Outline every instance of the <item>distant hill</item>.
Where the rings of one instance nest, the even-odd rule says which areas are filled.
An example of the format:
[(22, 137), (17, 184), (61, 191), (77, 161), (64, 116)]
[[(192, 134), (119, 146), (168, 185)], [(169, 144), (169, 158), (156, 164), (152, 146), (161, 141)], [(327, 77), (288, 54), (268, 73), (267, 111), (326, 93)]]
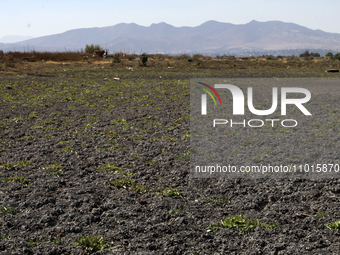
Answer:
[(0, 39), (0, 43), (15, 43), (26, 40), (34, 38), (35, 37), (29, 36), (21, 36), (13, 35), (9, 35), (7, 36), (1, 37)]
[(87, 44), (98, 44), (112, 52), (123, 51), (127, 53), (157, 53), (176, 54), (187, 53), (191, 54), (196, 53), (215, 55), (218, 54), (237, 55), (266, 52), (288, 52), (301, 50), (307, 50), (320, 49), (326, 51), (340, 52), (340, 34), (333, 33), (329, 33), (319, 30), (314, 30), (292, 23), (287, 23), (279, 21), (258, 22), (254, 20), (246, 24), (238, 25), (213, 21), (208, 21), (199, 26), (193, 27), (175, 27), (165, 23), (153, 24), (148, 27), (138, 25), (134, 23), (127, 24), (121, 23), (113, 26), (98, 28), (86, 28), (70, 30), (63, 33), (35, 38), (12, 44), (0, 44), (0, 49), (5, 51), (14, 50), (22, 51), (24, 46), (27, 50), (48, 51), (52, 51), (79, 50)]

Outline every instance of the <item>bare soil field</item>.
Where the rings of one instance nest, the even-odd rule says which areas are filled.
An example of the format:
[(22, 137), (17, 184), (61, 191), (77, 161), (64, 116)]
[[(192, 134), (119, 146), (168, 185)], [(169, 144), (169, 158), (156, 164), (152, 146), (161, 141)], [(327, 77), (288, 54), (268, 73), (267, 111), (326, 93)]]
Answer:
[[(27, 62), (3, 60), (0, 67), (0, 254), (208, 254), (340, 254), (339, 238), (340, 180), (335, 178), (315, 179), (190, 179), (190, 78), (293, 77), (309, 77), (340, 78), (339, 73), (325, 73), (326, 68), (339, 68), (340, 61), (298, 61), (202, 60), (155, 60), (149, 59), (147, 68), (139, 66), (138, 60), (114, 64), (109, 61), (50, 62), (46, 61)], [(333, 113), (332, 118), (340, 118), (339, 106)], [(339, 123), (335, 123), (334, 136), (339, 136)], [(339, 147), (338, 141), (333, 141), (335, 149)]]

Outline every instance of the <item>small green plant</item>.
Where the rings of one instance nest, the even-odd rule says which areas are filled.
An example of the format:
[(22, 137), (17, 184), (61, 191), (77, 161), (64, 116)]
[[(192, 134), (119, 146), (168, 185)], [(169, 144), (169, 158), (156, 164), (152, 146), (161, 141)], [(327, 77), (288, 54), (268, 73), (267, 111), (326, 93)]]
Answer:
[(43, 121), (43, 124), (50, 125), (55, 124), (55, 121)]
[(15, 117), (14, 116), (13, 121), (17, 123), (19, 121), (23, 119), (22, 117)]
[(65, 171), (61, 169), (62, 170), (59, 170), (55, 172), (50, 173), (49, 175), (52, 176), (64, 176), (65, 175)]
[(75, 151), (75, 149), (69, 146), (66, 147), (62, 149), (60, 149), (61, 154), (62, 153), (68, 151)]
[(30, 119), (34, 119), (38, 117), (34, 114), (37, 112), (32, 112), (28, 117)]
[(136, 174), (134, 173), (121, 170), (121, 167), (118, 167), (113, 164), (115, 163), (110, 163), (104, 164), (103, 162), (104, 169), (108, 172), (113, 172), (118, 174), (122, 174), (126, 176), (132, 176)]
[(185, 135), (181, 137), (181, 140), (185, 140), (189, 138), (190, 138), (190, 131), (187, 131)]
[(87, 251), (94, 252), (102, 250), (107, 250), (108, 248), (108, 243), (106, 242), (104, 237), (94, 236), (88, 235), (90, 236), (84, 236), (80, 237), (74, 245), (77, 246), (81, 246), (87, 250)]
[(318, 217), (329, 217), (329, 215), (324, 213), (325, 212), (320, 212), (315, 216)]
[(107, 172), (116, 172), (120, 170), (121, 170), (121, 168), (114, 165), (114, 163), (110, 163), (104, 164), (103, 162), (104, 168)]
[(328, 223), (326, 226), (330, 229), (336, 231), (340, 230), (340, 220), (337, 220), (339, 221), (335, 221), (334, 223)]
[(37, 246), (37, 245), (34, 240), (33, 238), (29, 241), (27, 241), (27, 244), (34, 245), (32, 246)]
[(51, 164), (45, 167), (47, 169), (61, 170), (62, 168), (63, 167), (58, 164), (56, 162), (55, 164)]
[(175, 160), (177, 160), (183, 158), (190, 158), (190, 149), (185, 153), (176, 157), (175, 156)]
[(21, 160), (23, 161), (19, 161), (17, 164), (13, 163), (4, 163), (0, 164), (0, 166), (2, 166), (4, 168), (8, 169), (14, 167), (20, 167), (29, 166), (33, 166), (33, 164), (29, 161)]
[(61, 245), (61, 238), (60, 238), (53, 240), (53, 243), (57, 245)]
[(39, 243), (45, 242), (49, 242), (50, 240), (46, 238), (38, 239), (33, 238), (29, 241), (27, 241), (27, 245), (28, 244), (35, 246), (35, 247), (38, 246)]
[(131, 189), (138, 193), (143, 194), (144, 194), (148, 191), (147, 190), (144, 185), (140, 185), (138, 184), (134, 181), (129, 178), (125, 177), (117, 180), (115, 180), (110, 182), (110, 185), (115, 187), (119, 189), (124, 188), (122, 189), (131, 190)]
[(231, 216), (227, 216), (225, 219), (221, 220), (220, 224), (219, 225), (215, 225), (209, 226), (208, 230), (209, 229), (222, 228), (226, 227), (235, 229), (242, 235), (249, 232), (261, 227), (264, 228), (273, 229), (278, 227), (278, 224), (274, 224), (268, 225), (266, 223), (260, 222), (257, 218), (255, 219), (249, 219), (244, 216), (241, 214), (242, 215)]
[(162, 125), (162, 124), (157, 122), (155, 122), (148, 125), (151, 127), (163, 126)]
[(71, 143), (69, 141), (61, 141), (57, 144), (62, 144)]
[(100, 132), (100, 136), (106, 136), (110, 138), (111, 139), (115, 139), (120, 137), (113, 131), (111, 130), (107, 130), (105, 131), (101, 133)]
[(114, 217), (109, 217), (109, 219), (114, 221), (118, 223), (121, 223), (125, 221), (123, 220), (121, 220)]
[(119, 124), (125, 125), (128, 124), (127, 120), (125, 119), (117, 119), (112, 121), (114, 124), (115, 122)]
[(9, 177), (5, 178), (5, 182), (18, 182), (22, 183), (26, 185), (28, 185), (28, 179), (27, 181), (26, 177), (21, 177), (16, 176), (12, 177)]
[(143, 140), (143, 137), (141, 136), (132, 136), (132, 139), (135, 140)]
[(177, 140), (177, 138), (170, 136), (163, 136), (163, 138), (164, 140), (175, 141)]
[(159, 190), (155, 189), (154, 191), (155, 195), (170, 196), (174, 198), (183, 198), (179, 190), (177, 189), (175, 189), (170, 186), (167, 188), (166, 188)]
[(0, 211), (4, 213), (10, 213), (14, 215), (18, 212), (17, 211), (15, 208), (3, 206), (4, 207), (0, 207)]
[(48, 175), (53, 176), (62, 176), (66, 173), (65, 172), (60, 165), (55, 163), (55, 164), (48, 165), (48, 166), (44, 168), (49, 169), (53, 169), (58, 171), (54, 172), (53, 172)]
[(161, 149), (160, 152), (167, 152), (173, 150), (171, 149), (163, 148), (165, 149)]
[(25, 136), (21, 138), (23, 139), (34, 139), (34, 136), (32, 135), (28, 136)]
[(153, 164), (157, 162), (157, 159), (152, 159), (144, 162), (149, 165)]

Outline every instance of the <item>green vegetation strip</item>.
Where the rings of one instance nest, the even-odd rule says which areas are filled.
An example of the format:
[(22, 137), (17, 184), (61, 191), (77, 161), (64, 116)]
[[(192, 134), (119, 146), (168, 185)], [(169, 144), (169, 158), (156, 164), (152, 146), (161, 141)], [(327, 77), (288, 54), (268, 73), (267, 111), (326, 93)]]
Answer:
[(277, 228), (279, 224), (273, 224), (269, 225), (265, 223), (261, 222), (256, 218), (257, 219), (249, 219), (244, 216), (241, 214), (242, 215), (231, 216), (227, 216), (225, 219), (221, 220), (220, 224), (219, 225), (215, 225), (209, 226), (208, 230), (209, 229), (224, 228), (231, 228), (235, 229), (242, 235), (249, 232), (254, 230), (257, 228), (263, 228), (272, 229)]
[(144, 194), (148, 192), (152, 192), (155, 195), (169, 196), (175, 198), (183, 198), (179, 190), (175, 189), (174, 189), (170, 186), (166, 188), (162, 189), (159, 189), (149, 190), (143, 185), (138, 184), (134, 181), (129, 178), (125, 177), (110, 182), (110, 185), (119, 189), (123, 188), (124, 189), (130, 191), (134, 191), (141, 194)]
[(328, 223), (326, 226), (330, 229), (336, 231), (340, 230), (340, 220), (335, 221), (337, 222), (332, 223)]
[(108, 244), (104, 237), (94, 236), (88, 235), (90, 236), (83, 236), (77, 240), (77, 242), (73, 245), (77, 246), (81, 246), (87, 250), (88, 251), (92, 252), (96, 252), (102, 250), (107, 250), (109, 247), (109, 242)]
[(9, 213), (13, 214), (13, 215), (17, 213), (17, 210), (15, 208), (9, 207), (3, 206), (5, 207), (0, 207), (0, 211), (4, 213)]

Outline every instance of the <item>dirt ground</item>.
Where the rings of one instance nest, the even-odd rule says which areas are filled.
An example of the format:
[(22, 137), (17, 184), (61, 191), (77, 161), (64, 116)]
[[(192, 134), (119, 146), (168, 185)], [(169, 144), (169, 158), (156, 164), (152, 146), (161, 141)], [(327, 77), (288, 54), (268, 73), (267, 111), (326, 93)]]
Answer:
[[(314, 179), (190, 179), (190, 78), (231, 77), (319, 77), (340, 78), (339, 73), (326, 73), (325, 69), (339, 65), (332, 63), (313, 64), (305, 63), (281, 63), (281, 69), (270, 64), (248, 68), (246, 63), (220, 61), (218, 65), (178, 63), (147, 67), (116, 65), (109, 63), (15, 63), (11, 66), (3, 66), (0, 81), (0, 254), (205, 254), (340, 254), (339, 232), (335, 230), (340, 224), (328, 225), (340, 219), (340, 180), (336, 178)], [(333, 106), (338, 109), (331, 113), (335, 119), (340, 117), (339, 106)], [(333, 131), (335, 136), (339, 135), (338, 121)], [(335, 149), (339, 148), (339, 140), (333, 141)], [(250, 224), (246, 219), (253, 219)]]

